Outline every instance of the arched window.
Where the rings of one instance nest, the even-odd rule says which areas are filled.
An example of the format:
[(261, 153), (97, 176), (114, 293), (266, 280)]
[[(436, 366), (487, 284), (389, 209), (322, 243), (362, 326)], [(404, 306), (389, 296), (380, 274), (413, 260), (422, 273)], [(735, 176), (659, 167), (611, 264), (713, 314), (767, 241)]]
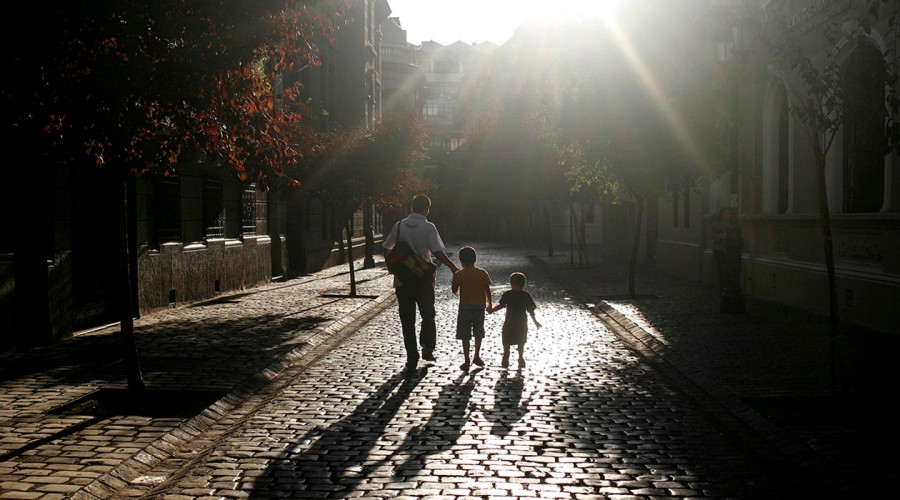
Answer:
[(789, 202), (789, 181), (790, 177), (789, 168), (789, 112), (788, 101), (786, 93), (782, 86), (778, 115), (777, 187), (777, 214), (783, 214), (787, 213)]
[(764, 137), (764, 166), (762, 178), (763, 212), (769, 214), (787, 214), (791, 204), (791, 119), (788, 94), (785, 84), (773, 82), (767, 93), (765, 107), (765, 113), (763, 129)]
[(862, 46), (854, 51), (845, 67), (844, 86), (845, 110), (844, 133), (843, 212), (878, 212), (883, 205), (884, 185), (884, 171), (885, 69), (882, 53), (872, 46)]

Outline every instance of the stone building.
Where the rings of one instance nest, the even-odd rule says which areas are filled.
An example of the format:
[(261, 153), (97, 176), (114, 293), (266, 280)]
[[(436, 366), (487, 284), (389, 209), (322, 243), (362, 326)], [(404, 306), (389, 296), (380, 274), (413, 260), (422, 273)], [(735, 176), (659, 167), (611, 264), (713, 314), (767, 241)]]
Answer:
[[(382, 27), (389, 23), (390, 8), (387, 0), (356, 0), (348, 16), (354, 22), (343, 29), (333, 44), (321, 43), (319, 52), (321, 63), (319, 67), (303, 69), (298, 76), (310, 106), (317, 114), (317, 128), (321, 131), (345, 128), (374, 128), (382, 119)], [(308, 197), (298, 193), (290, 193), (286, 202), (290, 216), (287, 221), (287, 251), (291, 273), (310, 272), (345, 261), (348, 255), (342, 235), (344, 228), (342, 211), (322, 200)], [(374, 233), (380, 233), (381, 217), (369, 205), (352, 215), (353, 247), (351, 251), (355, 258), (365, 253), (365, 236), (368, 231), (370, 252)]]
[(382, 114), (386, 116), (396, 112), (416, 112), (420, 114), (423, 108), (425, 74), (423, 68), (417, 64), (416, 55), (416, 47), (407, 41), (406, 31), (403, 29), (399, 18), (391, 17), (382, 27), (381, 57), (382, 61)]
[(457, 165), (456, 154), (465, 144), (463, 110), (459, 108), (463, 85), (467, 75), (477, 70), (480, 65), (486, 64), (492, 54), (497, 50), (498, 46), (490, 42), (470, 44), (460, 41), (445, 46), (435, 41), (425, 41), (416, 50), (416, 63), (425, 73), (425, 96), (423, 104), (423, 114), (430, 139), (429, 150), (433, 168), (438, 169), (445, 167), (453, 168)]

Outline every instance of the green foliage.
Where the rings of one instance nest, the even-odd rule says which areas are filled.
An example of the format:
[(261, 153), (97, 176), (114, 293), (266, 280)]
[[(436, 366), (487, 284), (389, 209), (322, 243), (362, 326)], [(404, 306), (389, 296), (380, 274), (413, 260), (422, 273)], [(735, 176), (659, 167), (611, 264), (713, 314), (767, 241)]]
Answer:
[(557, 153), (569, 190), (572, 199), (581, 202), (597, 202), (615, 193), (618, 188), (615, 180), (612, 166), (603, 149), (595, 146), (590, 141), (571, 141), (557, 146)]

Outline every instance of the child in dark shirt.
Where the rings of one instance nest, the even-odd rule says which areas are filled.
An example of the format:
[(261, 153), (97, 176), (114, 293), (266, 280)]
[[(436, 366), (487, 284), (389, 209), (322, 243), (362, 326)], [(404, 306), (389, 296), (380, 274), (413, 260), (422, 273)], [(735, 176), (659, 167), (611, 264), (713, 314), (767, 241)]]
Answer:
[(527, 338), (528, 324), (527, 317), (530, 315), (536, 327), (541, 327), (535, 316), (536, 305), (529, 293), (524, 290), (526, 279), (524, 273), (516, 272), (511, 275), (509, 280), (511, 289), (503, 293), (496, 307), (486, 309), (490, 313), (506, 308), (506, 314), (502, 329), (503, 357), (500, 365), (505, 368), (509, 366), (509, 358), (510, 346), (517, 345), (519, 354), (518, 367), (525, 367), (524, 349)]

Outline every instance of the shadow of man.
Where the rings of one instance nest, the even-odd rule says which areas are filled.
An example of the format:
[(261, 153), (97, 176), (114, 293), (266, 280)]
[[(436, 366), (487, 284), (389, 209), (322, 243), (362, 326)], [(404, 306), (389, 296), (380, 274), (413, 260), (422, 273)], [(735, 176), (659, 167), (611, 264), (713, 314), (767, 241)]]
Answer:
[(272, 495), (282, 491), (290, 493), (302, 490), (323, 494), (349, 492), (368, 478), (370, 473), (389, 458), (389, 454), (377, 454), (376, 449), (384, 437), (387, 428), (420, 381), (423, 375), (406, 378), (400, 372), (380, 386), (355, 408), (353, 412), (325, 428), (317, 427), (308, 431), (283, 453), (284, 457), (271, 462), (265, 474), (254, 481), (254, 490), (261, 495)]
[(438, 454), (453, 447), (460, 436), (469, 416), (469, 402), (475, 386), (475, 377), (481, 368), (472, 371), (467, 375), (463, 374), (450, 383), (443, 385), (427, 422), (412, 429), (400, 447), (396, 450), (395, 455), (405, 454), (406, 458), (395, 470), (395, 476), (413, 476), (423, 469), (428, 456)]

